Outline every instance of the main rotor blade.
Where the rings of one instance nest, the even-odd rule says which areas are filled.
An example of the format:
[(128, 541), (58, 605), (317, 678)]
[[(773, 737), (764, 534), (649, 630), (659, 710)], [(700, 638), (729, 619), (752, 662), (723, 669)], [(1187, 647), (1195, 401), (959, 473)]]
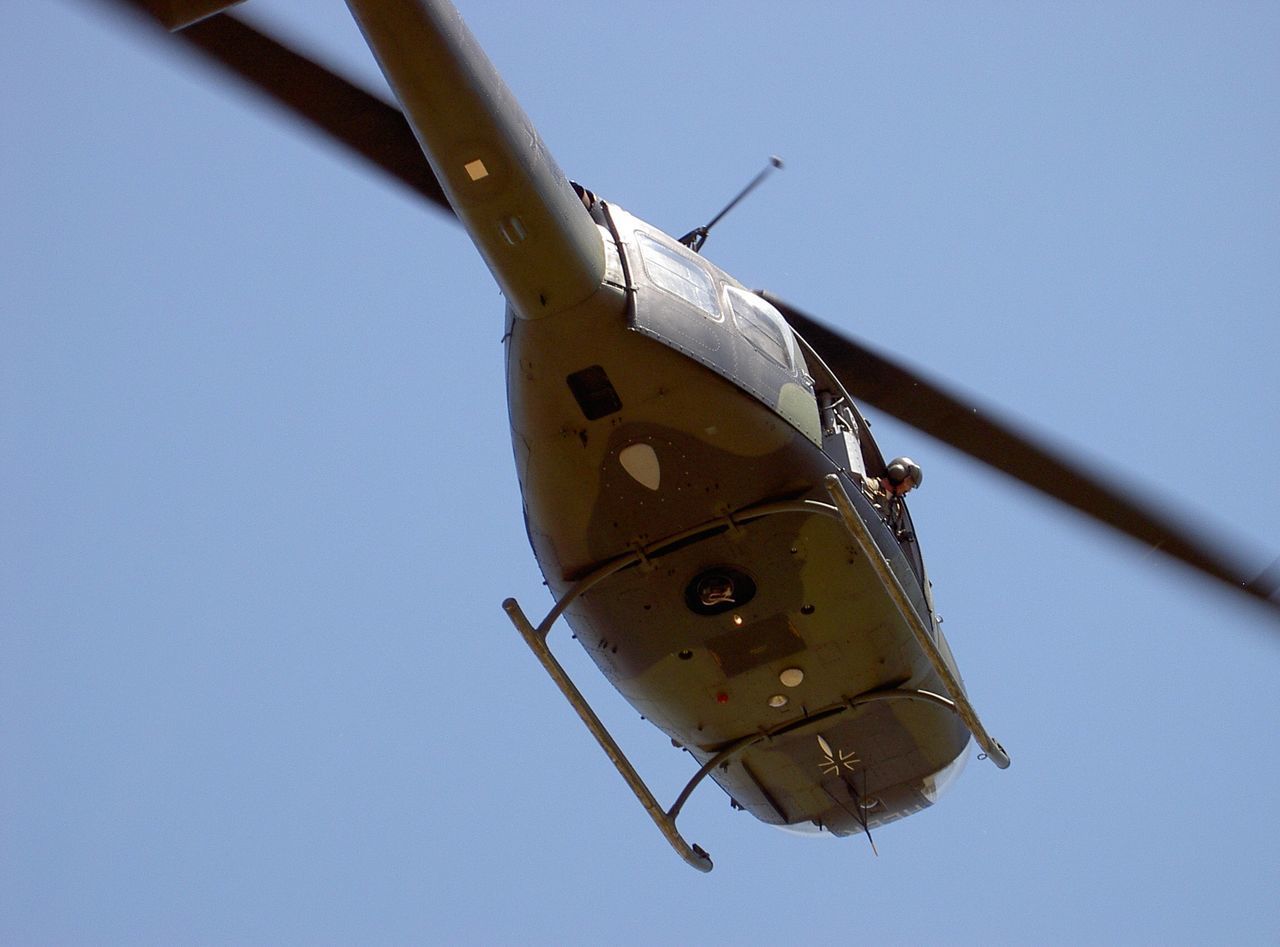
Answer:
[(1017, 427), (890, 358), (832, 329), (771, 294), (763, 293), (839, 378), (849, 394), (1114, 529), (1280, 611), (1280, 603), (1273, 597), (1280, 586), (1280, 571), (1275, 564), (1258, 574), (1242, 566), (1231, 554), (1206, 542), (1183, 519), (1155, 508), (1101, 482)]
[[(248, 84), (353, 153), (404, 184), (451, 216), (453, 211), (401, 111), (231, 14), (223, 13), (202, 20), (171, 35)], [(140, 14), (160, 26), (170, 5), (158, 0), (107, 0), (113, 4)]]

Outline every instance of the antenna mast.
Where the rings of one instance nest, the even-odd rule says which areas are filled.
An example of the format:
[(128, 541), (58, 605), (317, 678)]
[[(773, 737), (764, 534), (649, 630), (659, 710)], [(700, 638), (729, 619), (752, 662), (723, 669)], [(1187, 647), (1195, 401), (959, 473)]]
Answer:
[(710, 229), (717, 223), (745, 197), (760, 184), (769, 173), (775, 168), (783, 168), (783, 163), (781, 158), (775, 155), (770, 158), (768, 163), (708, 224), (698, 227), (678, 239), (680, 243), (692, 249), (695, 253), (700, 251), (708, 236)]

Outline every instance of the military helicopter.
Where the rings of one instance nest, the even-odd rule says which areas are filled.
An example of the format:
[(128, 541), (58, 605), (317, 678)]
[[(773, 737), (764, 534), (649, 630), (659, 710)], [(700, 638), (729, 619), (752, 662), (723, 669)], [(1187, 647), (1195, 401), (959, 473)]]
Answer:
[[(455, 14), (443, 4), (350, 4), (410, 121), (206, 3), (178, 13), (179, 36), (218, 58), (462, 219), (503, 289), (509, 303), (506, 339), (513, 436), (531, 543), (557, 604), (536, 627), (513, 600), (505, 603), (512, 620), (676, 849), (695, 867), (708, 869), (711, 860), (677, 833), (674, 821), (689, 791), (710, 774), (738, 805), (770, 824), (813, 827), (839, 835), (862, 833), (931, 804), (957, 773), (971, 736), (998, 765), (1009, 760), (972, 708), (938, 623), (905, 495), (921, 478), (907, 459), (885, 463), (855, 402), (859, 399), (911, 423), (1149, 545), (1273, 607), (1275, 578), (1242, 568), (1164, 516), (1110, 490), (1019, 434), (871, 350), (837, 334), (776, 297), (753, 293), (696, 253), (705, 231), (680, 242), (564, 179)], [(670, 809), (660, 807), (545, 646), (547, 633), (562, 614), (600, 668), (636, 708), (702, 763), (699, 772)], [(423, 164), (415, 132), (433, 166)]]

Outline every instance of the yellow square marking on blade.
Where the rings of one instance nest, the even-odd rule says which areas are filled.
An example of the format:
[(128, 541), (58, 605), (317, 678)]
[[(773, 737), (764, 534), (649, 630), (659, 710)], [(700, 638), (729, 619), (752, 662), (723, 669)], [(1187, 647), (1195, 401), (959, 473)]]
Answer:
[(489, 172), (481, 159), (478, 158), (465, 164), (464, 168), (472, 181), (478, 181), (488, 176)]

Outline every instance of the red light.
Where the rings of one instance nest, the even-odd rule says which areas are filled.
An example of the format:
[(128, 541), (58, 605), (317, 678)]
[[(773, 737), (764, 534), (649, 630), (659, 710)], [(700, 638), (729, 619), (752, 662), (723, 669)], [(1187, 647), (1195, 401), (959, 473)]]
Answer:
[(729, 700), (729, 695), (724, 692), (720, 692), (716, 695), (716, 699), (719, 704), (726, 704)]

